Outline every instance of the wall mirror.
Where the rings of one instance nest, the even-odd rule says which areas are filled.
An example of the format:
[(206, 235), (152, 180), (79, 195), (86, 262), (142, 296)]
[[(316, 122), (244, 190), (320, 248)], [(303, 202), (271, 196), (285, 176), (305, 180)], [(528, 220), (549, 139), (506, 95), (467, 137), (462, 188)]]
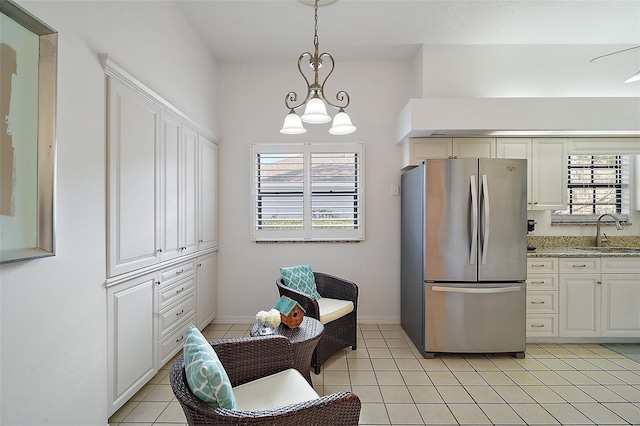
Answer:
[(22, 8), (9, 0), (0, 0), (0, 109), (0, 264), (55, 255), (55, 228), (54, 224), (55, 202), (56, 103), (57, 49), (57, 32)]

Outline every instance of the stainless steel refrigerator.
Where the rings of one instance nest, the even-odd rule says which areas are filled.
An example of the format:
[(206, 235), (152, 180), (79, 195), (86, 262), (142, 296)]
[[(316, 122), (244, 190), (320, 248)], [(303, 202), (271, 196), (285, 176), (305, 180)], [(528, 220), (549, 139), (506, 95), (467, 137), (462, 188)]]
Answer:
[(526, 268), (526, 247), (527, 219), (526, 215), (527, 181), (527, 160), (505, 159), (433, 159), (424, 162), (419, 166), (402, 174), (401, 185), (401, 325), (424, 357), (433, 357), (435, 353), (511, 353), (522, 358), (525, 350)]

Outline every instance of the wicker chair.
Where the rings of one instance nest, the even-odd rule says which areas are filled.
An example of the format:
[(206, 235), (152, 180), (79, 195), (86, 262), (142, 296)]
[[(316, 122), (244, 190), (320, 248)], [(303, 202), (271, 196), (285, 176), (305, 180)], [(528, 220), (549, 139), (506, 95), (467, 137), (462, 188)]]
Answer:
[[(315, 280), (318, 292), (323, 297), (351, 301), (355, 305), (352, 312), (328, 323), (324, 324), (324, 332), (314, 352), (312, 359), (312, 365), (316, 374), (320, 373), (321, 367), (325, 361), (338, 351), (350, 346), (355, 351), (357, 346), (357, 313), (358, 287), (355, 283), (327, 274), (319, 272), (314, 272)], [(305, 294), (292, 289), (285, 285), (282, 276), (276, 280), (280, 296), (286, 296), (297, 301), (305, 311), (305, 315), (320, 320), (319, 306), (316, 300)]]
[[(213, 406), (198, 399), (191, 391), (186, 380), (183, 355), (174, 362), (170, 374), (170, 383), (173, 391), (185, 414), (189, 426), (210, 425), (289, 425), (293, 426), (316, 425), (334, 425), (357, 426), (361, 407), (360, 399), (352, 392), (340, 392), (321, 397), (317, 399), (269, 410), (253, 411), (229, 410)], [(215, 340), (211, 342), (230, 379), (232, 386), (237, 386), (294, 367), (294, 357), (292, 345), (286, 337), (280, 336)]]

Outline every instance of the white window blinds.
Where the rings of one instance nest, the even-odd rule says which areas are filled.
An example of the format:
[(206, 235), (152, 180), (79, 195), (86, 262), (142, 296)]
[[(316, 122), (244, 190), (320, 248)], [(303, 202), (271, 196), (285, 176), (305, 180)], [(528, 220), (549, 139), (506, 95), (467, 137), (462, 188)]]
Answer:
[(324, 144), (307, 143), (282, 145), (262, 144), (252, 145), (252, 202), (253, 206), (252, 221), (252, 239), (258, 241), (315, 241), (338, 240), (364, 240), (363, 199), (363, 145), (359, 143)]

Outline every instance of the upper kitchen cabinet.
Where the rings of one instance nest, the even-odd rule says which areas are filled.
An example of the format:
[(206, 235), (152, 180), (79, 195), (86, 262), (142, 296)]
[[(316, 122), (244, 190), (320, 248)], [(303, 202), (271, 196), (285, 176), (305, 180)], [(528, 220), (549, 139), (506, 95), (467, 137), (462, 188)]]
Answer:
[(496, 142), (495, 138), (409, 138), (403, 142), (403, 150), (402, 169), (419, 165), (424, 159), (479, 158), (496, 158)]
[(560, 210), (565, 208), (567, 193), (567, 141), (563, 138), (497, 138), (497, 158), (519, 158), (528, 160), (528, 210)]
[(196, 256), (203, 250), (217, 248), (217, 201), (217, 146), (214, 142), (214, 135), (174, 108), (130, 76), (131, 81), (118, 74), (107, 73), (108, 101), (107, 129), (108, 174), (107, 225), (108, 278), (190, 255)]

